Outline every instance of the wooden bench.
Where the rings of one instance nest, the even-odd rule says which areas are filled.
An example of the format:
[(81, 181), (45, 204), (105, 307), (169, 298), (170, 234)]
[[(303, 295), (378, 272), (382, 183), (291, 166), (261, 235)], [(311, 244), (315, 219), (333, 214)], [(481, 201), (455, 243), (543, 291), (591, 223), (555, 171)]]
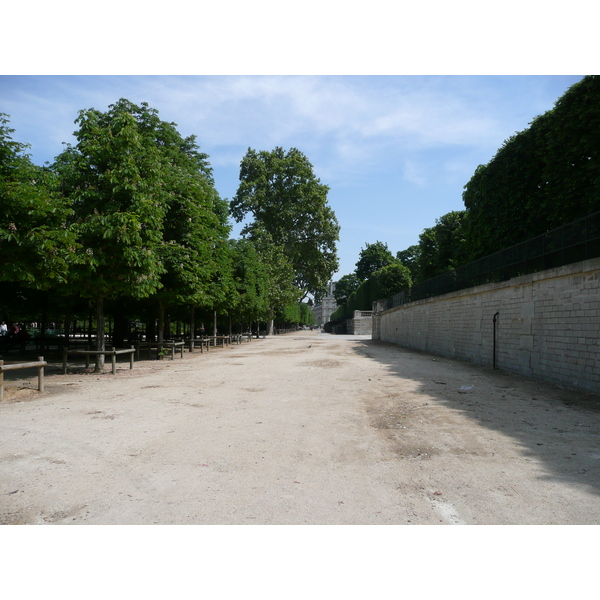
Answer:
[(120, 354), (130, 354), (130, 369), (133, 369), (134, 357), (136, 350), (133, 346), (129, 349), (122, 349), (118, 350), (114, 347), (110, 350), (105, 350), (101, 351), (95, 350), (73, 350), (63, 349), (63, 374), (67, 374), (67, 360), (69, 355), (84, 355), (86, 359), (86, 368), (90, 368), (90, 355), (98, 355), (111, 356), (112, 362), (112, 374), (116, 374), (116, 356)]
[(156, 349), (159, 360), (162, 356), (161, 351), (165, 348), (171, 348), (171, 356), (174, 360), (176, 350), (183, 359), (184, 341), (163, 341), (162, 343), (154, 342), (135, 342), (135, 348), (136, 356), (139, 361), (141, 350), (148, 350), (148, 357), (150, 359), (151, 351)]
[(29, 368), (38, 368), (38, 391), (43, 392), (44, 390), (44, 368), (48, 364), (41, 355), (36, 362), (9, 364), (5, 365), (3, 360), (0, 360), (0, 400), (3, 400), (4, 394), (4, 372), (10, 370), (17, 370)]
[(175, 353), (178, 352), (180, 353), (180, 357), (183, 358), (184, 347), (185, 341), (166, 341), (161, 344), (157, 344), (159, 356), (160, 359), (163, 355), (161, 353), (164, 348), (171, 348), (171, 357), (173, 361), (175, 358)]
[(192, 353), (198, 343), (200, 346), (201, 352), (203, 352), (203, 348), (206, 347), (206, 350), (209, 351), (210, 344), (209, 342), (209, 338), (205, 336), (196, 338), (188, 340), (189, 347), (189, 351)]
[(220, 345), (223, 347), (230, 344), (230, 336), (228, 335), (218, 335), (216, 336), (208, 336), (211, 345), (216, 346)]

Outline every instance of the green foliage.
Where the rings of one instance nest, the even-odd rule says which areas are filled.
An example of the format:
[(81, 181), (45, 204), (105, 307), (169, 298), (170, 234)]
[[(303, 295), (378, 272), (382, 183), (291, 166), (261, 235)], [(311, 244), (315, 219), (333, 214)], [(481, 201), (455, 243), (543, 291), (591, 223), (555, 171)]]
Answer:
[(80, 127), (74, 134), (79, 143), (74, 147), (68, 147), (57, 159), (53, 167), (60, 179), (61, 190), (73, 205), (74, 219), (72, 227), (82, 247), (81, 260), (72, 271), (71, 283), (82, 296), (112, 298), (120, 296), (146, 297), (155, 292), (161, 285), (160, 277), (165, 271), (158, 249), (162, 241), (162, 229), (168, 205), (166, 193), (162, 185), (162, 162), (159, 151), (150, 138), (144, 136), (141, 110), (125, 100), (121, 100), (105, 113), (92, 109), (80, 111), (76, 122)]
[(351, 314), (356, 310), (367, 311), (372, 310), (373, 303), (378, 300), (384, 300), (403, 290), (408, 289), (412, 284), (412, 279), (409, 269), (396, 261), (373, 273), (369, 278), (361, 283), (356, 290), (351, 293), (346, 301), (332, 314), (331, 319), (342, 318)]
[(232, 261), (232, 284), (227, 297), (227, 309), (230, 315), (240, 320), (245, 319), (252, 321), (265, 318), (269, 308), (266, 290), (267, 284), (267, 272), (264, 265), (254, 244), (251, 240), (241, 239), (243, 240), (230, 240), (229, 244)]
[(24, 153), (27, 146), (12, 140), (13, 130), (8, 127), (8, 117), (0, 113), (0, 213), (2, 217), (0, 224), (0, 253), (3, 259), (0, 280), (18, 282), (30, 287), (46, 289), (66, 281), (71, 263), (75, 260), (76, 252), (78, 247), (74, 235), (66, 226), (71, 214), (70, 204), (54, 192), (55, 183), (52, 173), (31, 163), (29, 156)]
[(359, 286), (361, 282), (358, 278), (355, 273), (342, 276), (335, 284), (335, 288), (333, 292), (333, 295), (339, 305), (344, 304), (348, 299), (351, 293), (355, 291)]
[(386, 299), (402, 291), (411, 287), (412, 283), (412, 278), (409, 269), (400, 263), (393, 263), (375, 272), (372, 276), (374, 283), (373, 292), (375, 297), (371, 298), (371, 305), (376, 300), (381, 300)]
[(283, 307), (275, 314), (275, 318), (278, 323), (290, 325), (305, 325), (310, 326), (316, 323), (314, 315), (308, 303), (302, 302), (296, 302), (287, 304)]
[(374, 273), (380, 269), (397, 261), (389, 250), (387, 244), (376, 240), (375, 244), (366, 244), (365, 248), (361, 250), (358, 261), (356, 264), (355, 274), (359, 281), (365, 281)]
[(487, 165), (480, 165), (465, 187), (463, 198), (467, 210), (466, 237), (468, 241), (468, 260), (474, 260), (538, 235), (600, 209), (600, 80), (600, 76), (587, 76), (568, 90), (556, 103), (554, 108), (533, 120), (529, 128), (509, 138)]
[(260, 237), (264, 232), (268, 232), (273, 244), (281, 248), (295, 271), (295, 285), (304, 293), (317, 293), (324, 288), (338, 265), (336, 243), (339, 238), (339, 227), (335, 215), (327, 203), (328, 186), (322, 184), (314, 175), (312, 166), (304, 154), (292, 147), (287, 153), (278, 146), (272, 152), (248, 150), (241, 163), (240, 182), (236, 195), (230, 205), (231, 214), (238, 223), (251, 214), (254, 219), (243, 228), (242, 235), (252, 238)]
[(437, 219), (435, 227), (424, 229), (419, 238), (418, 251), (416, 255), (416, 272), (415, 281), (421, 282), (454, 268), (464, 263), (465, 251), (465, 237), (463, 224), (465, 217), (465, 211), (453, 211)]
[(402, 251), (398, 251), (396, 254), (396, 259), (409, 269), (413, 281), (415, 280), (417, 275), (418, 269), (418, 259), (420, 250), (418, 245), (413, 245)]

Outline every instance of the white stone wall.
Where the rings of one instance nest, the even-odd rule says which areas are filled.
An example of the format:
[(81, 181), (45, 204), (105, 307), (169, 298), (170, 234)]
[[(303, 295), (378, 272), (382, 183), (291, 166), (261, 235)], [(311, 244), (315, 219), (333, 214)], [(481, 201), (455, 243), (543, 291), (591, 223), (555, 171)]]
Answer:
[(600, 394), (600, 258), (587, 261), (516, 278), (503, 283), (489, 284), (434, 298), (415, 302), (380, 313), (378, 327), (380, 339), (426, 352), (459, 359), (487, 366), (493, 366), (493, 316), (498, 311), (496, 330), (496, 366), (500, 369), (547, 381)]

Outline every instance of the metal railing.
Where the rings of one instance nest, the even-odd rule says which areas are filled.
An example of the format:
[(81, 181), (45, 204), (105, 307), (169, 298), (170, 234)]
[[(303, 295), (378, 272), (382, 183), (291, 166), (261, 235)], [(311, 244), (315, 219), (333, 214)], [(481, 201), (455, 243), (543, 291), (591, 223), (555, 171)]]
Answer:
[(566, 265), (585, 260), (600, 257), (600, 211), (578, 220), (455, 269), (418, 284), (387, 299), (384, 305), (386, 310), (411, 302), (465, 289), (488, 283), (496, 283), (516, 277)]

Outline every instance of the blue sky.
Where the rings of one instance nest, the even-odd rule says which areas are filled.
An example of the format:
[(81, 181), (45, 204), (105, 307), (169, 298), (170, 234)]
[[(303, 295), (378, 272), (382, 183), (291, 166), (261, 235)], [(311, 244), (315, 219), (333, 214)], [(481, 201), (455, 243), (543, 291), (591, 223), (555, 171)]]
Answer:
[[(40, 165), (61, 153), (63, 142), (73, 142), (74, 120), (79, 109), (94, 107), (102, 111), (122, 97), (157, 108), (161, 119), (176, 123), (182, 135), (196, 134), (198, 144), (209, 156), (220, 196), (231, 199), (237, 191), (240, 162), (247, 149), (270, 150), (277, 146), (300, 149), (313, 164), (316, 176), (331, 189), (328, 198), (341, 226), (339, 246), (340, 268), (334, 279), (353, 271), (361, 249), (368, 243), (386, 242), (393, 254), (417, 242), (422, 229), (435, 225), (435, 219), (450, 211), (463, 209), (462, 190), (478, 165), (489, 161), (506, 138), (526, 128), (534, 117), (552, 108), (555, 101), (582, 76), (433, 76), (64, 76), (0, 76), (0, 112), (9, 114), (15, 140), (31, 144), (32, 160)], [(234, 226), (233, 235), (237, 236), (240, 226)]]

